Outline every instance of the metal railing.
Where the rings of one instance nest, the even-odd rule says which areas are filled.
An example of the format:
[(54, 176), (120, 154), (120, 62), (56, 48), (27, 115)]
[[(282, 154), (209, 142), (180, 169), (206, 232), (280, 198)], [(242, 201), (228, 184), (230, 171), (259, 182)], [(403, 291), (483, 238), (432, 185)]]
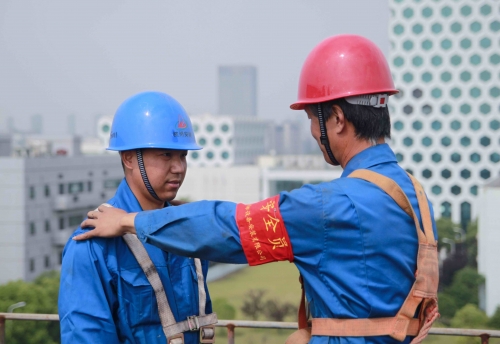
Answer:
[[(260, 321), (232, 320), (219, 320), (215, 327), (226, 327), (228, 344), (235, 344), (235, 329), (238, 327), (242, 328), (287, 329), (297, 329), (297, 322), (282, 322)], [(446, 328), (432, 328), (428, 334), (435, 335), (458, 336), (477, 337), (481, 338), (482, 344), (486, 344), (489, 343), (489, 338), (500, 338), (500, 330), (472, 329)], [(43, 321), (59, 321), (59, 316), (56, 314), (39, 314), (17, 313), (0, 313), (0, 344), (6, 344), (5, 339), (5, 326), (6, 320), (20, 320)]]

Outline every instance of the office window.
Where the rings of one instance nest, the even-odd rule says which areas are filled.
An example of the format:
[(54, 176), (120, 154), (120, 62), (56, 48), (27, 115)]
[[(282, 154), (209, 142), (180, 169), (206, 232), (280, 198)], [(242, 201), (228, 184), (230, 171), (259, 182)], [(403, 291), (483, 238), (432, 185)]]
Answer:
[(88, 181), (87, 184), (87, 190), (88, 192), (92, 192), (92, 188), (93, 186), (92, 181)]
[(72, 227), (76, 227), (80, 225), (84, 218), (82, 215), (74, 215), (69, 217), (69, 226)]
[(79, 193), (83, 192), (84, 186), (83, 182), (74, 182), (68, 184), (68, 193), (71, 194)]
[(44, 191), (45, 197), (50, 197), (50, 187), (47, 183), (44, 188)]
[(59, 193), (60, 195), (64, 194), (65, 190), (65, 185), (63, 184), (59, 184)]
[(50, 258), (47, 254), (44, 258), (45, 268), (50, 268)]
[(30, 272), (35, 272), (35, 262), (34, 258), (30, 258), (30, 268), (29, 266)]
[(104, 183), (104, 189), (116, 189), (119, 185), (121, 183), (121, 179), (112, 179), (108, 180), (105, 180)]
[(60, 217), (59, 220), (59, 228), (60, 230), (64, 229), (65, 225), (65, 222), (63, 217)]
[(34, 222), (30, 222), (30, 233), (32, 236), (35, 235), (36, 231), (35, 224)]
[(50, 232), (51, 228), (51, 225), (49, 220), (45, 220), (45, 232)]
[(30, 199), (34, 199), (35, 197), (35, 188), (34, 186), (30, 186), (29, 190), (30, 198)]

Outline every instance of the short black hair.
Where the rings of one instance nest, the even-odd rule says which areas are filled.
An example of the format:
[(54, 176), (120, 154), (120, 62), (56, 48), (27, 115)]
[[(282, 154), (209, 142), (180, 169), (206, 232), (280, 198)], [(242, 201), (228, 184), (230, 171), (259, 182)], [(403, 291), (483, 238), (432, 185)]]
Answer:
[(351, 104), (347, 102), (344, 98), (337, 99), (320, 103), (307, 105), (307, 109), (311, 111), (313, 115), (318, 116), (318, 105), (321, 107), (325, 122), (332, 117), (334, 105), (338, 105), (342, 110), (346, 119), (353, 124), (357, 138), (369, 140), (375, 142), (381, 138), (390, 138), (391, 132), (391, 128), (389, 111), (387, 106), (378, 108), (370, 106)]

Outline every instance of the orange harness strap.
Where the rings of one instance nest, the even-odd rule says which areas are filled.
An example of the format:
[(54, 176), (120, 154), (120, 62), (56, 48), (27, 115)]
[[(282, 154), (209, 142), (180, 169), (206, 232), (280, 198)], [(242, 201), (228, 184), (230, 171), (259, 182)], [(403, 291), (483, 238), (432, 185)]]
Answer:
[[(417, 261), (416, 279), (405, 301), (395, 317), (385, 318), (355, 319), (339, 319), (317, 318), (312, 319), (312, 335), (347, 337), (372, 336), (390, 335), (394, 339), (402, 341), (409, 335), (415, 337), (412, 343), (420, 343), (427, 335), (430, 328), (439, 315), (437, 308), (438, 269), (437, 246), (433, 231), (429, 207), (423, 189), (416, 179), (410, 175), (416, 193), (424, 230), (421, 230), (419, 221), (405, 193), (392, 179), (368, 170), (356, 170), (349, 175), (350, 178), (359, 178), (375, 184), (385, 192), (414, 220), (419, 243)], [(421, 304), (421, 310), (418, 318), (413, 318), (416, 311)]]

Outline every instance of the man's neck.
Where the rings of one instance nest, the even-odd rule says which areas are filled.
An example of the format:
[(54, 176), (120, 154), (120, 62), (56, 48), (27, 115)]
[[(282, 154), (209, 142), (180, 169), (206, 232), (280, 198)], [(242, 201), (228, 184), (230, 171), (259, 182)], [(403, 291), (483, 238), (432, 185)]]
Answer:
[(352, 158), (356, 155), (368, 148), (372, 147), (376, 145), (385, 143), (384, 138), (380, 138), (377, 142), (373, 142), (365, 139), (361, 139), (353, 138), (347, 145), (342, 156), (341, 161), (339, 161), (342, 168), (345, 169), (345, 167)]
[[(126, 180), (132, 192), (138, 201), (143, 211), (150, 210), (154, 210), (161, 209), (165, 206), (165, 202), (154, 199), (148, 192), (144, 185), (139, 186), (134, 184), (132, 180), (126, 176)], [(148, 193), (147, 195), (144, 193)]]

